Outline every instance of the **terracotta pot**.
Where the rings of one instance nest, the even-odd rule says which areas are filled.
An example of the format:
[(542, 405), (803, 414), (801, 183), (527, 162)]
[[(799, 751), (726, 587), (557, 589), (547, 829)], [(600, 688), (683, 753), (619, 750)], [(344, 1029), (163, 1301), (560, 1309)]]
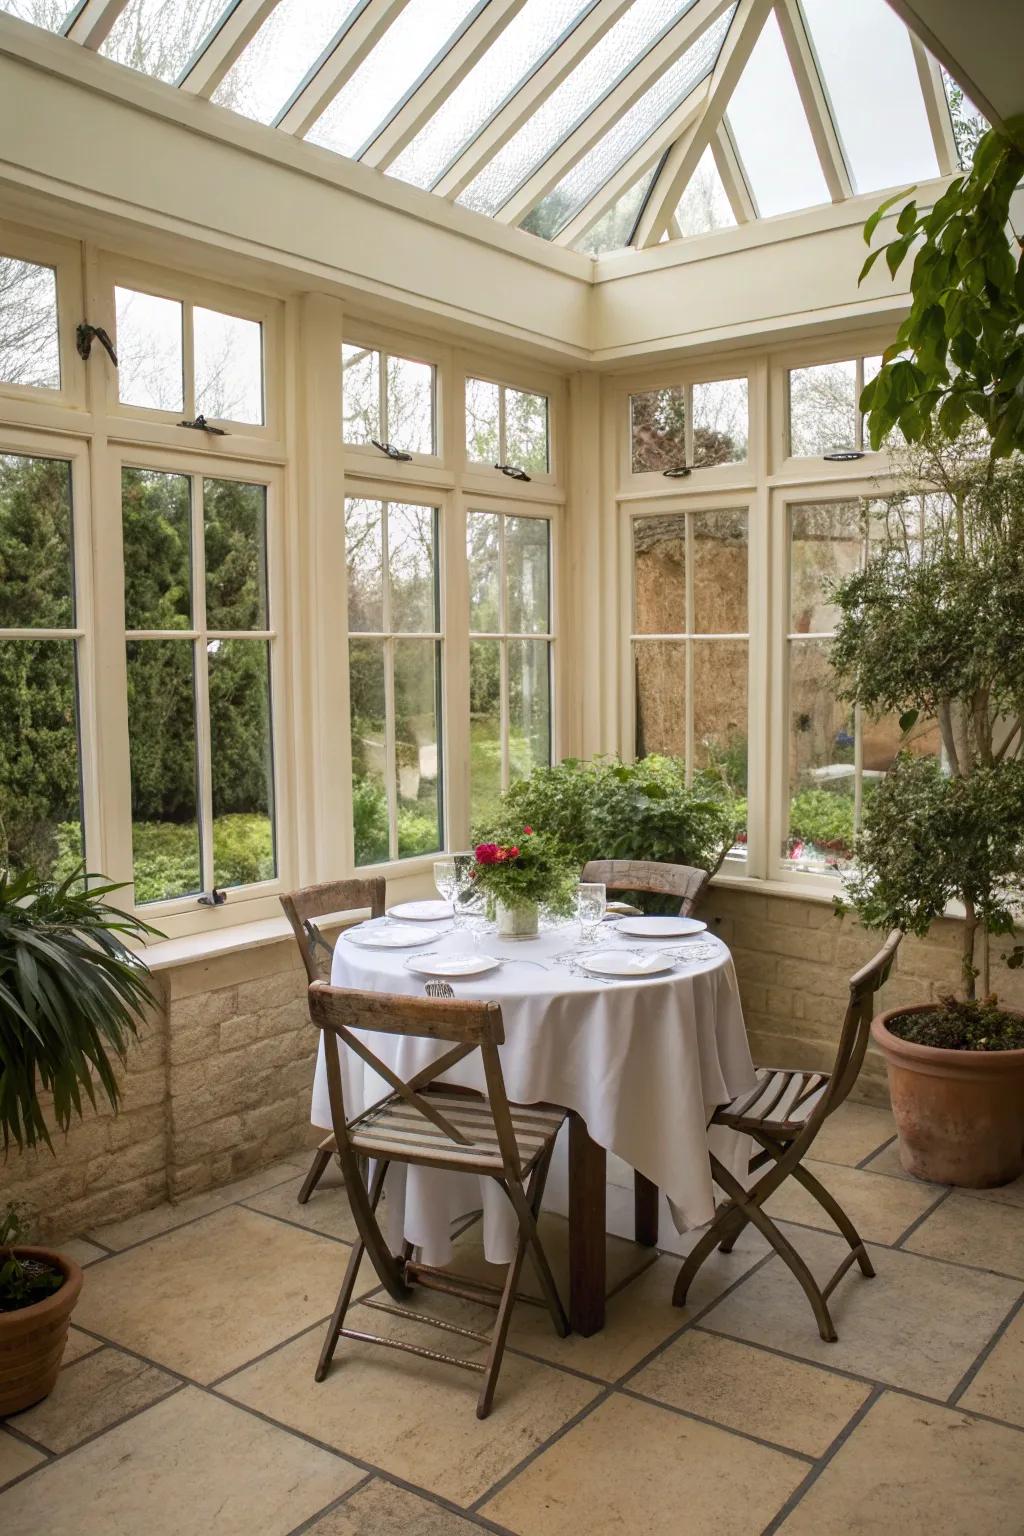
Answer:
[(82, 1270), (74, 1261), (57, 1252), (40, 1247), (20, 1246), (13, 1250), (21, 1258), (31, 1257), (48, 1263), (65, 1274), (64, 1283), (58, 1290), (33, 1305), (11, 1312), (0, 1312), (0, 1418), (27, 1408), (49, 1394), (55, 1384), (64, 1352), (70, 1317), (79, 1297), (83, 1280)]
[(1006, 1184), (1024, 1172), (1024, 1049), (987, 1052), (938, 1048), (903, 1040), (887, 1029), (889, 1019), (930, 1011), (935, 1005), (920, 1005), (882, 1013), (873, 1020), (870, 1031), (886, 1062), (891, 1100), (898, 1131), (901, 1164), (909, 1173), (926, 1180), (971, 1188), (985, 1188)]

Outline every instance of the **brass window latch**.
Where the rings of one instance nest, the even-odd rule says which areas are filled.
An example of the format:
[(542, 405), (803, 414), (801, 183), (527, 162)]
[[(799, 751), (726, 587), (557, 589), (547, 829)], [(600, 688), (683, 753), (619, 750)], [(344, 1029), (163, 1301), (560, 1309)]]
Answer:
[(76, 347), (79, 354), (86, 361), (90, 357), (93, 339), (98, 341), (106, 351), (115, 367), (118, 367), (118, 358), (112, 342), (108, 333), (103, 327), (96, 327), (84, 321), (76, 327)]

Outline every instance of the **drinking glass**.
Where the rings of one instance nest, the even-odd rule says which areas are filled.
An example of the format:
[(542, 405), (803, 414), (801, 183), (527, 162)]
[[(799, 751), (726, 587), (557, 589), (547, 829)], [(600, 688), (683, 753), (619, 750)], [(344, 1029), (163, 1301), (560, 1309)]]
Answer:
[(455, 926), (460, 928), (464, 926), (463, 913), (467, 902), (474, 892), (473, 872), (476, 862), (474, 853), (460, 852), (452, 855), (451, 860), (453, 868), (453, 891), (451, 899), (453, 903), (453, 913)]
[(606, 911), (606, 886), (602, 883), (578, 883), (576, 893), (576, 914), (580, 927), (580, 941), (589, 945), (595, 941), (597, 933)]
[(442, 899), (452, 905), (454, 910), (454, 901), (456, 889), (456, 866), (454, 858), (448, 857), (433, 862), (433, 873), (435, 886)]

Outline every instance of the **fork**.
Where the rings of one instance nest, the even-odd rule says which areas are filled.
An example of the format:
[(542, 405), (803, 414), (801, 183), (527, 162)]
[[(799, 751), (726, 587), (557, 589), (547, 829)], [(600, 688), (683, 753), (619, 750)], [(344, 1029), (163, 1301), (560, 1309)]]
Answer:
[(446, 980), (426, 981), (424, 990), (427, 996), (437, 999), (453, 999), (455, 995), (454, 989)]

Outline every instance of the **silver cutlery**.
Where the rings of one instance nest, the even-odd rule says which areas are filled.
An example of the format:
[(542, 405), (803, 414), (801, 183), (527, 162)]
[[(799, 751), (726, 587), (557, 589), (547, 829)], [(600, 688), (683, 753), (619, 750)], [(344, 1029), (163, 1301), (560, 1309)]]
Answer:
[(446, 981), (440, 980), (426, 982), (424, 990), (427, 996), (437, 999), (455, 999), (454, 988)]

